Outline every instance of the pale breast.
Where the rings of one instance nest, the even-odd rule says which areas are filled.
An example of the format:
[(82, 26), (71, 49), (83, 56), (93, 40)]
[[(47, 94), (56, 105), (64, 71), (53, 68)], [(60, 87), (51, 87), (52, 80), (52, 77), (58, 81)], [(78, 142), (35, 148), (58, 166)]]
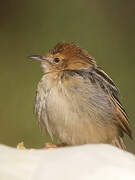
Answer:
[[(51, 137), (54, 135), (58, 137), (62, 142), (69, 144), (78, 144), (93, 143), (97, 143), (102, 141), (104, 142), (111, 141), (112, 136), (114, 136), (112, 132), (116, 134), (115, 126), (111, 123), (112, 119), (113, 108), (107, 98), (106, 94), (92, 84), (85, 82), (81, 78), (76, 81), (76, 79), (68, 79), (68, 81), (57, 81), (57, 84), (51, 82), (46, 78), (44, 76), (38, 85), (36, 100), (36, 104), (35, 107), (39, 122), (47, 130)], [(110, 127), (111, 131), (107, 131), (108, 127)]]

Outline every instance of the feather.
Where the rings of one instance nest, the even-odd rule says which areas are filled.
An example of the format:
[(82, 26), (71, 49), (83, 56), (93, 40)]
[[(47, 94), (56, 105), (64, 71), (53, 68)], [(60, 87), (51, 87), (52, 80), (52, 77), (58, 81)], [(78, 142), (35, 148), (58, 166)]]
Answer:
[(115, 123), (118, 124), (118, 125), (124, 132), (128, 134), (128, 135), (132, 140), (132, 135), (131, 131), (130, 126), (127, 115), (125, 111), (120, 102), (120, 94), (118, 89), (115, 84), (112, 80), (101, 68), (97, 67), (98, 68), (94, 69), (93, 74), (94, 72), (94, 76), (98, 81), (102, 89), (104, 86), (104, 90), (108, 93), (108, 96), (110, 100), (113, 104), (114, 107), (116, 111), (116, 114), (114, 118), (115, 119)]

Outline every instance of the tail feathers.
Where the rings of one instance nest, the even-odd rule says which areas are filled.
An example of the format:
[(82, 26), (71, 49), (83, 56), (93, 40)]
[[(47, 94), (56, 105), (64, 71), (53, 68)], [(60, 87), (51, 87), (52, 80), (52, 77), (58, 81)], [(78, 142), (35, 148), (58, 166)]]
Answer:
[(116, 137), (112, 142), (112, 146), (113, 145), (121, 149), (126, 150), (126, 146), (122, 137), (118, 136), (120, 137)]

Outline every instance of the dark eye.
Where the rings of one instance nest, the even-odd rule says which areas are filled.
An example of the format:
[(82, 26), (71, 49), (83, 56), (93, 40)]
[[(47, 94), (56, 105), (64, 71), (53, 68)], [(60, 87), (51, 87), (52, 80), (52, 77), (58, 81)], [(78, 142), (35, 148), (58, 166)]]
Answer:
[(57, 63), (61, 60), (57, 57), (55, 59), (54, 57), (54, 62)]

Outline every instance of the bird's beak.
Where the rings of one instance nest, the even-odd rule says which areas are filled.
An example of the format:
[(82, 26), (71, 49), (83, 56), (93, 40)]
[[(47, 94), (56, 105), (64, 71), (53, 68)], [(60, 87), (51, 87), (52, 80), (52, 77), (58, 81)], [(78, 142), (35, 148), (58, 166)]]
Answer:
[(33, 56), (29, 56), (27, 57), (31, 59), (35, 59), (41, 61), (47, 60), (43, 57), (45, 56), (37, 55), (31, 55)]
[(52, 65), (52, 63), (47, 59), (43, 56), (39, 55), (31, 55), (33, 56), (28, 56), (28, 58), (37, 60), (45, 63), (45, 64), (49, 64)]

